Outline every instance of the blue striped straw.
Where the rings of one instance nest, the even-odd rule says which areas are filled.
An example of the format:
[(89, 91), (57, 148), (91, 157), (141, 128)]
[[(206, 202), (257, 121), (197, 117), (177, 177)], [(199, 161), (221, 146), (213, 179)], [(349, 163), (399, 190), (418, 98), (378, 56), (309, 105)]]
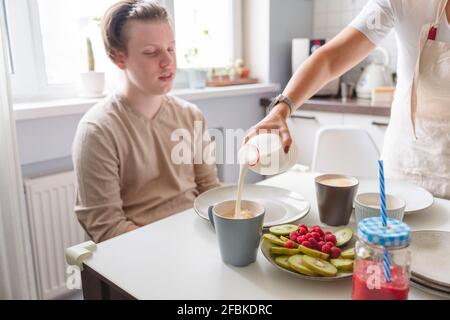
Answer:
[(390, 267), (391, 265), (389, 253), (387, 249), (385, 247), (384, 252), (384, 262), (383, 260), (385, 278), (387, 282), (391, 282), (391, 272)]
[[(381, 220), (383, 227), (387, 227), (387, 214), (386, 205), (385, 184), (384, 173), (383, 160), (378, 160), (379, 168), (379, 173), (380, 195), (380, 206)], [(385, 247), (384, 252), (384, 257), (383, 261), (385, 278), (387, 282), (391, 282), (391, 274), (390, 269), (391, 263), (389, 253)]]
[(384, 175), (383, 160), (378, 160), (379, 166), (379, 174), (380, 200), (381, 218), (382, 224), (385, 228), (387, 225), (387, 216), (386, 205), (385, 184)]

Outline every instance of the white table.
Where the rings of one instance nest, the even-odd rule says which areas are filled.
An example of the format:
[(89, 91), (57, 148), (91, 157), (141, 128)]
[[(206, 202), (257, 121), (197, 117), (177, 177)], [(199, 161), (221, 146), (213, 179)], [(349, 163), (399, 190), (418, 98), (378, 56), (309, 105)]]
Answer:
[[(221, 260), (214, 230), (207, 221), (200, 217), (191, 209), (134, 231), (99, 244), (92, 258), (84, 264), (90, 272), (89, 277), (83, 277), (85, 296), (89, 297), (88, 286), (95, 277), (101, 279), (105, 285), (110, 285), (125, 294), (138, 299), (168, 299), (172, 300), (211, 299), (227, 300), (232, 299), (351, 299), (351, 278), (332, 282), (320, 282), (301, 279), (284, 272), (271, 265), (260, 252), (255, 263), (245, 268), (238, 268), (225, 265)], [(310, 225), (320, 224), (318, 217), (313, 173), (289, 172), (264, 181), (260, 184), (282, 187), (302, 194), (311, 204), (311, 211), (301, 222)], [(450, 200), (435, 199), (434, 205), (425, 211), (405, 217), (405, 221), (414, 229), (431, 229), (450, 230)], [(410, 299), (439, 299), (439, 297), (411, 288)]]

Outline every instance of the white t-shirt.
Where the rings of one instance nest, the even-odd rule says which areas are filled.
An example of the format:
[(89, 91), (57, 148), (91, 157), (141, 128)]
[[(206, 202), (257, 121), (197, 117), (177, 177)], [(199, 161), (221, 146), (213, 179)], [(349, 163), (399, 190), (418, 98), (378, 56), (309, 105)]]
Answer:
[[(442, 0), (370, 0), (357, 17), (349, 24), (364, 34), (377, 46), (393, 29), (395, 31), (398, 52), (397, 69), (398, 79), (394, 102), (392, 107), (391, 118), (391, 123), (402, 124), (406, 126), (410, 124), (410, 106), (411, 90), (414, 74), (419, 53), (419, 49), (420, 33), (424, 25), (433, 22), (435, 18), (437, 7)], [(438, 29), (437, 41), (450, 42), (450, 26), (445, 12)], [(373, 28), (373, 24), (375, 15), (378, 19), (380, 28)], [(387, 135), (391, 135), (393, 130), (388, 130)]]
[[(397, 60), (397, 85), (388, 128), (386, 132), (382, 155), (382, 159), (388, 154), (395, 154), (399, 149), (399, 145), (408, 145), (413, 139), (411, 117), (411, 90), (419, 52), (420, 33), (424, 25), (434, 22), (438, 6), (441, 0), (370, 0), (357, 17), (349, 24), (364, 34), (377, 46), (393, 29), (395, 33), (398, 53)], [(445, 12), (438, 29), (437, 41), (450, 42), (450, 27)], [(374, 15), (378, 17), (381, 28), (373, 28)]]

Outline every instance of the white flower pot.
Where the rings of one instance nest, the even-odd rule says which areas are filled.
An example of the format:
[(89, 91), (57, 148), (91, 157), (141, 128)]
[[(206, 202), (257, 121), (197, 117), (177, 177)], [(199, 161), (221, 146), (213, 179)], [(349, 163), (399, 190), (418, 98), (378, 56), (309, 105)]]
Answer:
[(207, 79), (207, 71), (200, 69), (191, 69), (188, 71), (188, 75), (189, 87), (192, 89), (201, 89), (206, 87)]
[(105, 88), (105, 72), (94, 72), (90, 72), (82, 73), (80, 75), (80, 81), (79, 96), (86, 98), (94, 98), (101, 97), (105, 96), (104, 92)]

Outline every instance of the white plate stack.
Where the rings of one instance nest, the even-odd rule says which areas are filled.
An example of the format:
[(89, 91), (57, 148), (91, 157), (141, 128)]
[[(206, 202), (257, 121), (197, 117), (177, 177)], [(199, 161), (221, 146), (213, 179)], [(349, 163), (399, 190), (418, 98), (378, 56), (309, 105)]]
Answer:
[(411, 246), (412, 260), (411, 285), (417, 288), (433, 294), (448, 298), (450, 299), (450, 232), (440, 231), (432, 231), (424, 230), (422, 231), (416, 231), (412, 232)]

